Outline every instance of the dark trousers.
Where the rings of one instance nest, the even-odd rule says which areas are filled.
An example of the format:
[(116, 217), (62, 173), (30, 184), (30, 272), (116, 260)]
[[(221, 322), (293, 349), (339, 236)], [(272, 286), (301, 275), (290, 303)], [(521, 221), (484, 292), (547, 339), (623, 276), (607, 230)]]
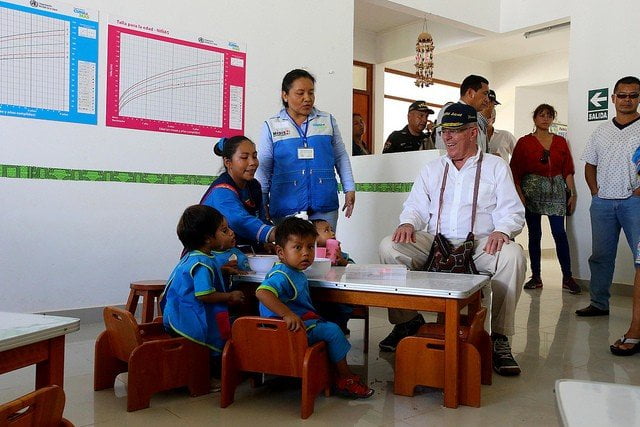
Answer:
[[(540, 245), (542, 236), (541, 223), (542, 214), (534, 213), (526, 209), (525, 216), (526, 222), (528, 229), (528, 247), (531, 265), (532, 277), (540, 278), (541, 273), (540, 261), (541, 257), (541, 249)], [(550, 225), (553, 238), (555, 242), (557, 256), (562, 270), (563, 278), (567, 278), (572, 276), (569, 246), (564, 224), (565, 220), (565, 216), (547, 215)]]

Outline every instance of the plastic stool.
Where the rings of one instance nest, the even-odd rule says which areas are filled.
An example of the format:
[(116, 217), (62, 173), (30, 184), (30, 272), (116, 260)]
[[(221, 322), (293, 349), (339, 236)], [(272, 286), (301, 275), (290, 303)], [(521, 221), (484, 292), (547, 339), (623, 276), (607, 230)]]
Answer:
[(142, 304), (141, 323), (149, 323), (153, 321), (154, 317), (154, 307), (157, 307), (157, 311), (158, 315), (161, 315), (159, 304), (159, 299), (166, 285), (166, 280), (142, 280), (133, 282), (130, 285), (130, 291), (127, 303), (126, 304), (125, 309), (135, 316), (135, 313), (137, 308), (139, 297), (143, 298)]

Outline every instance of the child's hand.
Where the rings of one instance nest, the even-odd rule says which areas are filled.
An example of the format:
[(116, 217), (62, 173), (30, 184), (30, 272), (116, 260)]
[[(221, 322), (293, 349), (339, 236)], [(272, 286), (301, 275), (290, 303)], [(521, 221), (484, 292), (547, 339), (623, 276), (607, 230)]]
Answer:
[(244, 299), (244, 294), (242, 291), (234, 290), (236, 291), (232, 291), (229, 293), (228, 304), (232, 305), (236, 305), (244, 303), (245, 297)]
[(347, 266), (348, 262), (342, 255), (342, 252), (340, 247), (338, 247), (338, 249), (336, 253), (336, 265), (339, 266)]
[(229, 261), (221, 267), (223, 273), (227, 275), (235, 275), (240, 274), (240, 270), (238, 268), (238, 261), (236, 260), (232, 260), (234, 261)]
[(304, 324), (300, 318), (300, 317), (291, 312), (290, 314), (287, 314), (283, 316), (283, 320), (284, 320), (287, 326), (288, 330), (295, 332), (302, 328), (304, 329)]

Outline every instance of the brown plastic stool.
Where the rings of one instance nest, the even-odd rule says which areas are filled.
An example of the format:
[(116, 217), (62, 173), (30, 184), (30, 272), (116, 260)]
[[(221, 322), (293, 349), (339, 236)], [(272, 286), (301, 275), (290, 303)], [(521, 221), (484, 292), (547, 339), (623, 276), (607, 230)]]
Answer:
[(154, 307), (157, 307), (158, 315), (161, 315), (159, 304), (159, 298), (163, 291), (166, 285), (166, 280), (142, 280), (133, 282), (130, 285), (130, 291), (127, 303), (126, 304), (125, 309), (135, 316), (135, 313), (137, 308), (139, 297), (143, 298), (142, 306), (141, 323), (149, 323), (153, 321), (154, 317)]

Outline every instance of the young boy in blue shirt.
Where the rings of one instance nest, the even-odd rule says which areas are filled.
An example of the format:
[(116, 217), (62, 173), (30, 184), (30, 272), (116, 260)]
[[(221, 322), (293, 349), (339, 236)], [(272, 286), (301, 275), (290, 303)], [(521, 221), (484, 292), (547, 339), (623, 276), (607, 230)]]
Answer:
[(313, 224), (300, 218), (289, 217), (277, 227), (275, 232), (276, 252), (281, 261), (274, 266), (256, 291), (256, 295), (260, 303), (260, 316), (282, 318), (290, 331), (296, 331), (304, 327), (310, 345), (323, 340), (326, 343), (330, 360), (336, 366), (337, 374), (334, 386), (336, 393), (355, 398), (369, 398), (374, 391), (361, 382), (360, 378), (352, 373), (346, 361), (346, 356), (351, 346), (338, 326), (334, 323), (326, 321), (318, 315), (312, 303), (307, 279), (303, 271), (314, 262), (316, 238), (318, 234)]
[(186, 251), (171, 274), (160, 302), (163, 315), (163, 322), (166, 329), (171, 333), (185, 337), (211, 349), (213, 375), (219, 377), (221, 352), (230, 335), (230, 326), (228, 305), (240, 304), (245, 300), (242, 291), (229, 291), (225, 283), (212, 251), (232, 243), (235, 239), (233, 231), (229, 229), (226, 219), (216, 209), (203, 205), (195, 205), (187, 208), (182, 215), (177, 226), (177, 234)]

